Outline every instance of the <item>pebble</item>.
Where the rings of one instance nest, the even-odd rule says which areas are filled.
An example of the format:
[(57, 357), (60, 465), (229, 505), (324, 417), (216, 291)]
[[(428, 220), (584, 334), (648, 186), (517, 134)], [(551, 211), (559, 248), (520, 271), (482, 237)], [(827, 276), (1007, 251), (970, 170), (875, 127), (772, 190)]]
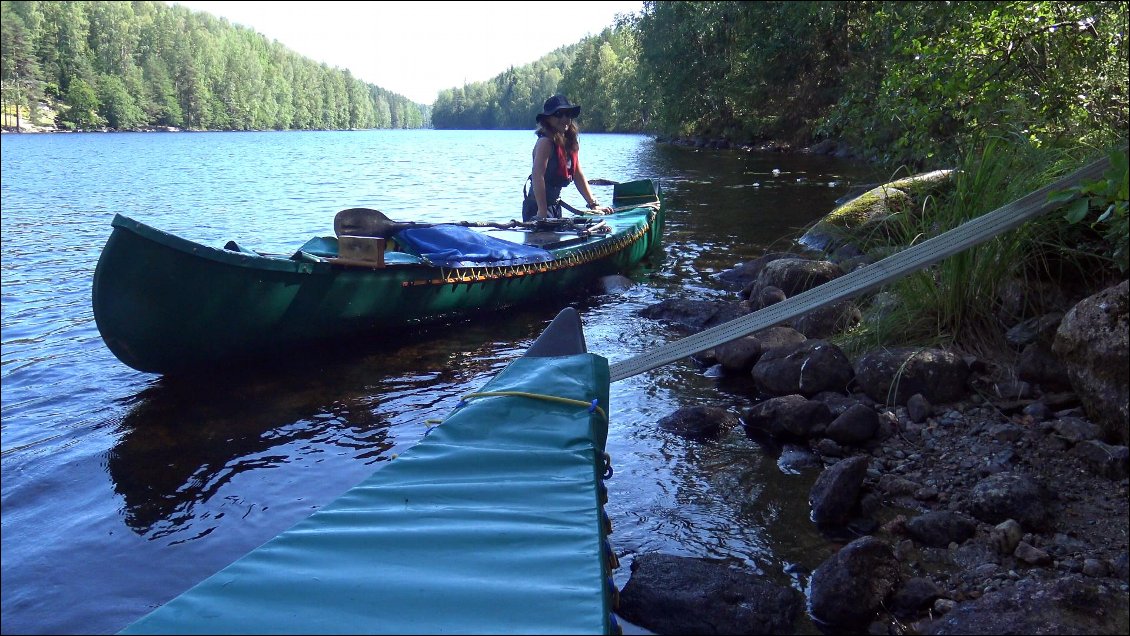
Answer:
[(957, 603), (950, 599), (940, 598), (934, 601), (933, 610), (939, 614), (946, 614), (956, 607)]
[(1106, 562), (1098, 559), (1088, 558), (1083, 561), (1082, 572), (1087, 576), (1099, 578), (1107, 576), (1109, 572)]

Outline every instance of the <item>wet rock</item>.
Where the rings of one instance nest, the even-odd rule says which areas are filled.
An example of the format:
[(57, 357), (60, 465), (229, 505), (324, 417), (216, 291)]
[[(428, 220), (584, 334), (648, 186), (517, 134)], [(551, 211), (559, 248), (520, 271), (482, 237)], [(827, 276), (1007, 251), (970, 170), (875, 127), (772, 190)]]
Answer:
[(890, 607), (893, 613), (904, 618), (914, 616), (933, 605), (934, 601), (941, 596), (941, 592), (937, 586), (931, 579), (923, 577), (913, 577), (902, 583), (891, 598)]
[(659, 420), (659, 427), (682, 437), (694, 440), (704, 440), (717, 439), (723, 432), (731, 430), (739, 424), (738, 417), (723, 408), (706, 406), (682, 407), (675, 412)]
[(766, 264), (760, 272), (752, 291), (757, 294), (762, 289), (770, 286), (778, 288), (789, 298), (843, 275), (842, 269), (837, 265), (829, 261), (820, 261), (801, 258), (784, 258), (774, 260)]
[(722, 303), (713, 314), (706, 319), (702, 326), (702, 329), (708, 329), (731, 321), (750, 313), (750, 309), (745, 303), (737, 302)]
[(839, 392), (831, 391), (826, 391), (813, 395), (811, 399), (825, 403), (834, 417), (838, 416), (851, 407), (861, 403), (858, 399)]
[(738, 569), (723, 563), (703, 559), (654, 553), (638, 555), (631, 565), (631, 577), (621, 592), (618, 614), (635, 624), (658, 634), (790, 634), (803, 606), (803, 597), (793, 589), (773, 584), (754, 572)]
[(834, 419), (828, 426), (825, 433), (828, 437), (843, 445), (857, 445), (873, 438), (879, 427), (879, 418), (874, 409), (860, 404), (852, 407)]
[(814, 570), (810, 585), (810, 607), (813, 617), (819, 621), (841, 628), (866, 625), (873, 617), (899, 580), (898, 565), (890, 545), (872, 536), (866, 536), (849, 543)]
[(777, 462), (778, 466), (783, 473), (792, 474), (797, 474), (802, 471), (821, 467), (822, 465), (819, 459), (806, 447), (789, 444), (785, 444), (782, 449)]
[(749, 373), (762, 353), (762, 346), (760, 340), (754, 335), (748, 335), (714, 347), (715, 356), (725, 373), (733, 375)]
[(768, 395), (786, 395), (795, 393), (812, 396), (824, 391), (845, 391), (854, 374), (852, 366), (846, 355), (834, 344), (821, 340), (807, 340), (767, 349), (752, 367), (752, 376), (759, 390)]
[[(716, 275), (718, 279), (735, 288), (745, 287), (754, 281), (767, 263), (782, 258), (796, 258), (795, 254), (780, 252), (772, 252), (750, 261), (741, 263), (730, 269), (724, 271)], [(744, 295), (748, 298), (748, 289)]]
[(751, 294), (750, 298), (751, 306), (755, 309), (761, 309), (786, 300), (787, 297), (784, 291), (774, 286), (768, 286), (760, 288), (756, 294)]
[(621, 275), (611, 275), (600, 278), (598, 282), (599, 287), (602, 292), (607, 294), (618, 293), (632, 288), (635, 283), (630, 279)]
[(730, 303), (719, 301), (680, 299), (667, 299), (642, 309), (638, 313), (641, 317), (668, 323), (680, 328), (684, 331), (693, 333), (703, 330), (708, 321), (716, 314), (725, 307), (729, 307)]
[(841, 461), (825, 469), (816, 480), (810, 492), (809, 499), (812, 520), (819, 525), (841, 525), (847, 522), (857, 504), (868, 465), (868, 458), (864, 456), (855, 456)]
[(782, 326), (778, 326), (765, 329), (760, 331), (755, 334), (761, 343), (763, 354), (782, 347), (787, 347), (804, 342), (807, 338), (802, 334), (790, 327)]
[(746, 431), (752, 435), (763, 434), (775, 439), (791, 440), (806, 439), (815, 427), (825, 427), (832, 418), (827, 406), (820, 402), (810, 400), (800, 395), (787, 395), (766, 400), (746, 410), (743, 415), (743, 419)]

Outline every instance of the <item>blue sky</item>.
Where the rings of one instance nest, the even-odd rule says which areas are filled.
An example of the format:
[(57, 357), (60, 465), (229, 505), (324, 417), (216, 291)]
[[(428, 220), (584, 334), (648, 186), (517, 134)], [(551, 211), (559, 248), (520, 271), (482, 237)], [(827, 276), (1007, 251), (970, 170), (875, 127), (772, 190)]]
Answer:
[(356, 77), (421, 103), (432, 104), (440, 90), (491, 78), (511, 66), (523, 66), (562, 46), (574, 43), (613, 24), (618, 13), (638, 14), (643, 2), (597, 1), (547, 2), (345, 2), (327, 1), (316, 2), (212, 1), (172, 1), (196, 11), (204, 11), (252, 29), (306, 57), (334, 66), (349, 69)]

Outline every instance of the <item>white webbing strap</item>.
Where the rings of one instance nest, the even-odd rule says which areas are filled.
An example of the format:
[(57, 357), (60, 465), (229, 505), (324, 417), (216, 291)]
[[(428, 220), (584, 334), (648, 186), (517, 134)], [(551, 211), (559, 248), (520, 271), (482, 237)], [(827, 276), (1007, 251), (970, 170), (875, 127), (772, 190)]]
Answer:
[(1109, 159), (1103, 158), (1056, 182), (930, 239), (773, 305), (685, 338), (658, 347), (647, 352), (610, 365), (610, 381), (617, 381), (639, 374), (791, 319), (823, 306), (873, 290), (910, 273), (927, 267), (963, 250), (991, 239), (1064, 204), (1048, 201), (1049, 194), (1101, 176), (1109, 165)]

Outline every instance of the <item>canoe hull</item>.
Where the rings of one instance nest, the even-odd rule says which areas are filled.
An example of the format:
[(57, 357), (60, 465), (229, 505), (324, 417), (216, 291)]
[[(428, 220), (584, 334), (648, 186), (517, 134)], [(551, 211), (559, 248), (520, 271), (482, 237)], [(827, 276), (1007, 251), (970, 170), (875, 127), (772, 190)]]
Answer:
[(335, 259), (298, 253), (293, 257), (272, 257), (209, 247), (176, 237), (119, 215), (113, 220), (113, 231), (100, 257), (94, 278), (92, 301), (97, 326), (109, 349), (124, 363), (140, 371), (169, 374), (221, 363), (251, 364), (277, 352), (320, 342), (378, 338), (398, 329), (471, 316), (537, 300), (555, 299), (602, 276), (629, 271), (658, 248), (662, 226), (662, 206), (638, 208), (609, 217), (615, 230), (612, 235), (554, 251), (555, 261), (530, 265), (441, 268), (419, 263), (392, 265), (381, 268), (340, 265)]
[(369, 478), (284, 532), (125, 628), (123, 634), (312, 634), (329, 633), (606, 634), (619, 632), (614, 616), (617, 593), (612, 574), (618, 564), (607, 538), (611, 530), (604, 508), (606, 497), (609, 379), (607, 359), (586, 352), (577, 312), (567, 307), (523, 357), (515, 360), (478, 392), (467, 394), (453, 412), (414, 446), (377, 469)]

